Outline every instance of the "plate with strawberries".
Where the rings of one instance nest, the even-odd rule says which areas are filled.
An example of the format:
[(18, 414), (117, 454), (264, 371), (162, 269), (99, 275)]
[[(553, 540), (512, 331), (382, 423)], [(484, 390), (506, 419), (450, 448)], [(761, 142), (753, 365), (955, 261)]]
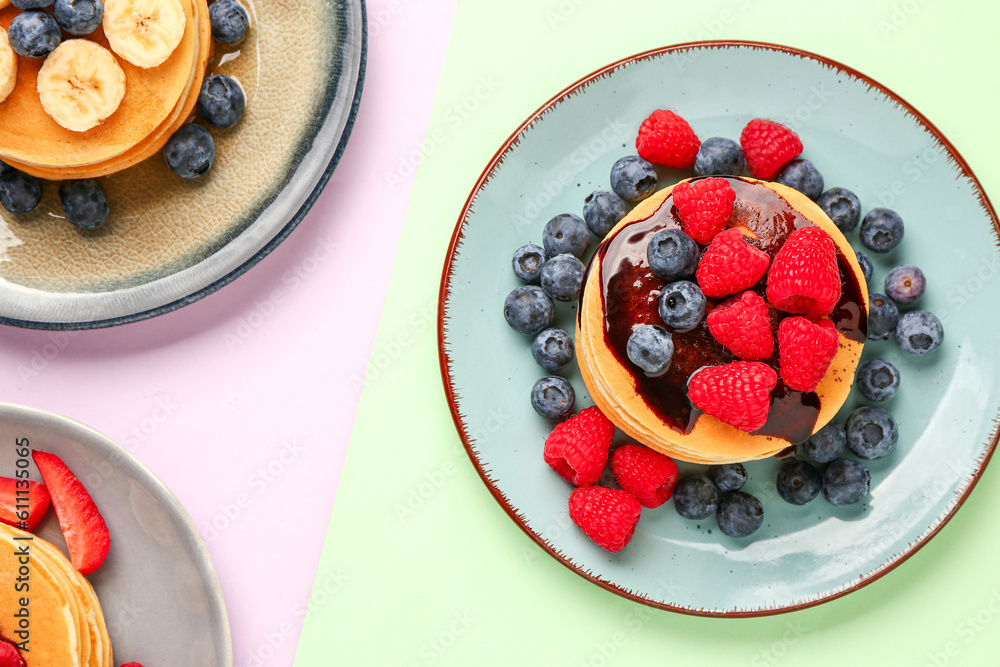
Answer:
[[(458, 221), (442, 275), (439, 328), (441, 374), (455, 423), (473, 464), (500, 506), (541, 548), (581, 576), (617, 594), (654, 607), (705, 616), (756, 616), (796, 610), (838, 598), (878, 579), (932, 539), (968, 497), (996, 447), (1000, 389), (989, 372), (1000, 356), (988, 333), (997, 316), (973, 304), (1000, 299), (1000, 285), (976, 273), (999, 262), (1000, 223), (978, 180), (948, 140), (918, 111), (883, 86), (844, 65), (787, 47), (749, 42), (707, 42), (662, 48), (611, 64), (559, 92), (515, 131), (482, 172)], [(484, 427), (509, 414), (499, 430)]]
[(97, 665), (187, 664), (229, 666), (233, 659), (227, 615), (218, 580), (206, 550), (189, 516), (171, 492), (130, 454), (103, 435), (73, 420), (31, 408), (0, 403), (0, 434), (6, 444), (0, 452), (0, 558), (0, 664), (42, 667), (76, 664)]

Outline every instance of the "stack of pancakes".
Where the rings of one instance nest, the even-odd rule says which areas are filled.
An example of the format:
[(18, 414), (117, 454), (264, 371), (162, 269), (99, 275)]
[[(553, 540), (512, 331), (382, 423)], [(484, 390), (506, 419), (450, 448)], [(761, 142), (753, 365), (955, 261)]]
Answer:
[[(198, 97), (212, 48), (210, 19), (206, 0), (181, 0), (187, 19), (185, 31), (179, 45), (163, 64), (147, 69), (135, 66), (123, 59), (118, 59), (126, 77), (126, 92), (118, 109), (102, 124), (85, 132), (74, 132), (59, 125), (43, 109), (36, 87), (37, 75), (45, 59), (18, 57), (17, 85), (7, 99), (0, 104), (0, 159), (26, 173), (49, 180), (90, 178), (107, 175), (134, 165), (157, 152), (192, 113)], [(7, 28), (21, 10), (9, 5), (0, 11), (0, 26)], [(109, 43), (99, 28), (87, 37), (108, 49)], [(0, 8), (6, 4), (6, 0), (0, 0)]]
[[(601, 269), (612, 273), (617, 267), (602, 267), (602, 260), (621, 234), (619, 244), (631, 242), (642, 229), (678, 226), (677, 218), (668, 199), (673, 187), (664, 188), (642, 202), (607, 235), (591, 262), (582, 293), (576, 335), (576, 348), (581, 374), (595, 403), (620, 429), (638, 441), (675, 459), (702, 464), (733, 463), (770, 457), (805, 439), (831, 420), (848, 397), (862, 349), (867, 316), (867, 287), (853, 249), (831, 220), (815, 203), (796, 191), (779, 184), (739, 178), (754, 188), (769, 188), (806, 221), (825, 230), (835, 242), (842, 260), (842, 279), (855, 281), (856, 305), (856, 329), (847, 336), (841, 329), (838, 352), (809, 402), (813, 405), (807, 415), (809, 421), (783, 433), (779, 417), (773, 405), (767, 433), (746, 433), (690, 406), (686, 397), (686, 385), (674, 387), (668, 398), (644, 396), (653, 381), (640, 388), (636, 373), (643, 373), (620, 352), (612, 350), (608, 333), (613, 318), (622, 318), (624, 309), (621, 303), (606, 303)], [(735, 213), (729, 225), (743, 228), (745, 236), (767, 242), (777, 226), (754, 204), (744, 206), (742, 220)], [(690, 414), (690, 422), (682, 426), (664, 417), (663, 406), (672, 402)], [(644, 250), (628, 259), (638, 273), (651, 276)], [(678, 345), (672, 363), (681, 363), (685, 349)], [(648, 320), (648, 311), (655, 313), (655, 299), (649, 298), (649, 306), (642, 305)], [(854, 276), (844, 276), (844, 266)], [(629, 327), (638, 322), (624, 322)], [(649, 322), (664, 326), (662, 321)]]

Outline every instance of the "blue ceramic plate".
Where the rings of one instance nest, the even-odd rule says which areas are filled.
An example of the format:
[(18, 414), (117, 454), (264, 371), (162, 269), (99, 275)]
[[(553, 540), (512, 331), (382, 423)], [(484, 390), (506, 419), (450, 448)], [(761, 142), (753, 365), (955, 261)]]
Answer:
[[(485, 169), (458, 223), (442, 281), (439, 331), (444, 382), (458, 430), (479, 473), (501, 506), (545, 551), (592, 582), (640, 602), (685, 613), (721, 616), (760, 615), (792, 610), (836, 598), (874, 580), (910, 556), (939, 531), (971, 491), (996, 445), (1000, 396), (996, 339), (977, 304), (1000, 302), (1000, 281), (992, 280), (1000, 266), (997, 218), (978, 181), (949, 142), (919, 113), (881, 85), (848, 68), (814, 55), (768, 44), (729, 42), (682, 45), (634, 56), (597, 72), (561, 92), (518, 128)], [(750, 480), (745, 490), (761, 498), (766, 512), (763, 527), (749, 539), (732, 539), (719, 532), (714, 517), (698, 522), (681, 519), (670, 504), (644, 512), (632, 541), (620, 555), (609, 554), (593, 544), (569, 520), (566, 501), (571, 490), (542, 460), (542, 443), (553, 426), (533, 413), (528, 390), (545, 373), (532, 359), (529, 339), (511, 332), (501, 316), (504, 297), (519, 284), (510, 267), (512, 252), (524, 243), (540, 243), (545, 221), (561, 212), (581, 213), (585, 195), (608, 186), (610, 165), (633, 150), (639, 123), (655, 108), (672, 108), (688, 120), (700, 137), (723, 136), (737, 139), (747, 120), (768, 117), (795, 128), (829, 187), (844, 186), (858, 193), (865, 211), (880, 205), (897, 210), (906, 222), (906, 240), (892, 254), (874, 258), (873, 292), (895, 264), (917, 263), (928, 275), (929, 287), (918, 306), (936, 313), (946, 326), (943, 348), (925, 358), (906, 357), (891, 340), (866, 344), (865, 358), (883, 357), (901, 369), (903, 387), (885, 406), (900, 424), (899, 444), (892, 456), (871, 463), (872, 491), (863, 504), (837, 509), (819, 498), (800, 508), (779, 499), (773, 482), (778, 465), (774, 459), (747, 464)], [(578, 409), (592, 404), (574, 362), (562, 373), (576, 388)], [(576, 307), (559, 304), (556, 325), (572, 332)], [(856, 391), (839, 416), (841, 420), (861, 402)], [(660, 187), (686, 175), (663, 171)], [(857, 229), (847, 237), (860, 248)]]

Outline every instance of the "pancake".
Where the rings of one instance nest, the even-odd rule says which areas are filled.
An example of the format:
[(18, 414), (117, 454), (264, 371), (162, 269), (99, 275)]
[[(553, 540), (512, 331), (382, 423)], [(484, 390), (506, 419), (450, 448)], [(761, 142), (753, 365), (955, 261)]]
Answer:
[[(695, 463), (718, 464), (766, 458), (804, 440), (832, 419), (849, 395), (865, 339), (867, 316), (867, 287), (852, 248), (830, 219), (807, 197), (783, 185), (754, 180), (730, 178), (738, 197), (730, 226), (740, 228), (752, 242), (773, 257), (796, 226), (815, 225), (827, 232), (836, 245), (843, 286), (843, 297), (831, 317), (839, 332), (839, 347), (827, 373), (814, 392), (806, 393), (789, 390), (779, 378), (767, 423), (758, 431), (748, 434), (694, 408), (687, 398), (686, 381), (697, 368), (736, 360), (709, 333), (704, 321), (690, 333), (673, 333), (675, 351), (671, 367), (659, 378), (650, 378), (628, 360), (623, 347), (636, 324), (663, 324), (656, 311), (656, 298), (665, 281), (650, 272), (644, 253), (649, 239), (659, 230), (680, 225), (670, 198), (672, 187), (665, 188), (643, 201), (611, 231), (596, 252), (585, 279), (576, 332), (576, 348), (582, 376), (595, 403), (622, 430), (640, 442), (674, 458)], [(769, 363), (777, 370), (777, 349)], [(753, 289), (763, 293), (764, 280)], [(709, 299), (710, 306), (723, 300)]]

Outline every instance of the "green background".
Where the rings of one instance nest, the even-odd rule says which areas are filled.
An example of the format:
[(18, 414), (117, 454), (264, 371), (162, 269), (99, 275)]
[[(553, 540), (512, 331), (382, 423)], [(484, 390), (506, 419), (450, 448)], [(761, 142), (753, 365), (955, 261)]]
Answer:
[(1000, 538), (994, 524), (1000, 489), (995, 471), (989, 469), (958, 515), (923, 549), (887, 576), (846, 597), (801, 612), (757, 619), (702, 619), (647, 608), (593, 586), (545, 554), (504, 513), (479, 478), (460, 444), (443, 392), (437, 355), (436, 310), (441, 267), (456, 220), (482, 169), (513, 130), (552, 95), (592, 71), (621, 58), (668, 44), (709, 39), (744, 39), (779, 43), (817, 53), (865, 73), (910, 102), (951, 140), (991, 195), (1000, 187), (1000, 135), (995, 128), (1000, 86), (995, 70), (1000, 58), (1000, 5), (984, 2), (919, 1), (814, 3), (743, 0), (685, 3), (596, 0), (462, 0), (459, 4), (387, 298), (295, 665), (553, 664), (574, 666), (639, 663), (738, 665), (811, 664), (994, 665), (1000, 645), (1000, 570), (995, 564)]

